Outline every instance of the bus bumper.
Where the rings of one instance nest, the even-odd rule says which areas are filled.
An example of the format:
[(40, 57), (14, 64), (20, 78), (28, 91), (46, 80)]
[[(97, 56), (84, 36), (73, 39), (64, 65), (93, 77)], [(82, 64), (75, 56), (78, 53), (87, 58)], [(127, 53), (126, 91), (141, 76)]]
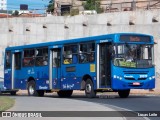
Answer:
[(134, 81), (126, 80), (112, 79), (112, 89), (117, 90), (133, 89), (151, 89), (155, 88), (155, 79), (149, 80), (138, 80)]

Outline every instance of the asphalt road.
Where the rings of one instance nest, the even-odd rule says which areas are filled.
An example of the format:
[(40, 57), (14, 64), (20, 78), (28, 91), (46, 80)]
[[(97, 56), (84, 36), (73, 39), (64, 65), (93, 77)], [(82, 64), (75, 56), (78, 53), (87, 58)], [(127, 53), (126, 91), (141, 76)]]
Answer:
[[(107, 95), (98, 95), (97, 98), (91, 99), (85, 98), (84, 94), (80, 95), (74, 95), (70, 98), (60, 98), (55, 94), (48, 94), (44, 96), (46, 97), (29, 97), (26, 95), (11, 96), (13, 97), (11, 98), (15, 98), (16, 102), (15, 106), (12, 108), (8, 110), (11, 111), (129, 111), (127, 110), (136, 111), (149, 111), (147, 112), (156, 111), (160, 111), (160, 96), (150, 95), (130, 95), (129, 98), (123, 99), (118, 97), (120, 96), (116, 95), (111, 95), (113, 94)], [(117, 117), (111, 118), (113, 117), (107, 117), (107, 119), (116, 120), (149, 120), (147, 119), (155, 120), (159, 120), (159, 118), (157, 117), (138, 117), (134, 118), (130, 117)], [(97, 118), (93, 118), (89, 117), (84, 119), (88, 120), (93, 119), (97, 120)], [(101, 117), (98, 119), (106, 120), (106, 118)], [(119, 114), (119, 112), (114, 112), (114, 114)], [(60, 117), (55, 119), (60, 120)], [(74, 120), (75, 118), (70, 118)], [(76, 118), (77, 119), (82, 119), (80, 118)], [(67, 120), (68, 118), (64, 118)]]
[[(96, 103), (106, 106), (115, 110), (119, 111), (123, 110), (126, 111), (130, 110), (135, 112), (138, 111), (148, 111), (145, 113), (154, 113), (154, 111), (159, 111), (160, 114), (160, 96), (158, 95), (153, 95), (149, 94), (151, 95), (131, 95), (127, 98), (123, 99), (125, 98), (119, 98), (119, 96), (117, 95), (101, 95), (100, 98), (90, 99), (84, 98), (86, 99), (82, 98), (79, 98), (81, 97), (77, 98), (75, 96), (75, 99), (85, 101)], [(148, 119), (155, 120), (159, 120), (160, 118), (160, 117), (147, 117), (147, 119), (150, 118)]]

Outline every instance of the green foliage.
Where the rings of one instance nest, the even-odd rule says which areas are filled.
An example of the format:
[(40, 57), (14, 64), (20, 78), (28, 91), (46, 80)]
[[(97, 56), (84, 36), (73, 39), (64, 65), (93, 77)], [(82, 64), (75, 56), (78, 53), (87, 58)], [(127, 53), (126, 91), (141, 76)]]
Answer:
[(54, 10), (54, 0), (50, 0), (49, 3), (49, 5), (47, 7), (47, 12), (53, 12)]
[(88, 0), (84, 3), (83, 4), (84, 8), (87, 10), (95, 10), (95, 6), (96, 2), (95, 1), (97, 0)]
[(69, 11), (63, 11), (62, 16), (70, 16), (68, 15), (72, 16), (80, 14), (79, 13), (79, 9), (73, 9), (73, 8)]
[(83, 6), (85, 10), (96, 10), (98, 14), (99, 13), (102, 13), (103, 11), (103, 10), (100, 6), (100, 0), (87, 0), (87, 1), (83, 3)]
[(4, 111), (10, 108), (14, 105), (15, 101), (13, 98), (5, 97), (0, 97), (0, 111)]
[(53, 3), (54, 0), (50, 0), (49, 3)]
[(80, 14), (79, 13), (79, 9), (71, 9), (70, 14), (72, 16)]
[(18, 16), (19, 15), (19, 11), (15, 10), (13, 14), (11, 15), (15, 16)]

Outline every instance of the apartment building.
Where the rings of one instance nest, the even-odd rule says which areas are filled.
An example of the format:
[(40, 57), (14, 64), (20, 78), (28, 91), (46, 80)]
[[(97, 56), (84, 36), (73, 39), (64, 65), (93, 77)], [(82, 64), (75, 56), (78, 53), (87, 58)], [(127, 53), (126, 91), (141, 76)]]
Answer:
[(7, 0), (0, 0), (0, 10), (7, 10)]

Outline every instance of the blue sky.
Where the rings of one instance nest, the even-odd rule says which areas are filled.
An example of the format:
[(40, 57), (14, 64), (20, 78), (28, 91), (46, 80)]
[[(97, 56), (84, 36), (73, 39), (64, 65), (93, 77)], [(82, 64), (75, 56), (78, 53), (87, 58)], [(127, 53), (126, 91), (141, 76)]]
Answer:
[[(28, 8), (29, 10), (38, 9), (45, 9), (45, 8), (49, 3), (50, 0), (7, 0), (7, 6), (8, 10), (19, 10), (20, 9), (19, 5), (20, 7), (20, 4), (28, 4)], [(39, 10), (36, 12), (43, 13), (44, 13), (44, 10)]]

